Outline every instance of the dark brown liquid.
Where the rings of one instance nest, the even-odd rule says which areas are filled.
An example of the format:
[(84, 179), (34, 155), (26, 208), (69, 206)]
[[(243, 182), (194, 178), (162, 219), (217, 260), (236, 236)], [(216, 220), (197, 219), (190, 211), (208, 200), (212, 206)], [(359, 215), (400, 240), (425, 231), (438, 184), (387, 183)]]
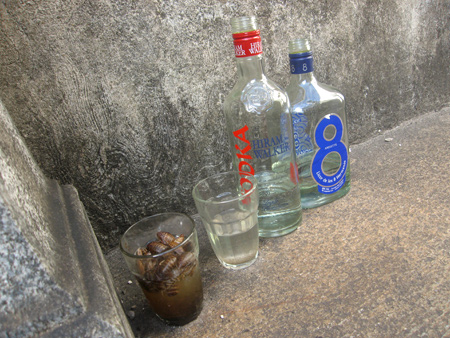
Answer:
[[(167, 280), (158, 282), (154, 282), (138, 279), (138, 281), (153, 311), (163, 320), (167, 323), (173, 325), (183, 325), (195, 319), (201, 312), (203, 297), (202, 284), (198, 262), (193, 267), (174, 280)], [(155, 283), (159, 284), (155, 287)]]

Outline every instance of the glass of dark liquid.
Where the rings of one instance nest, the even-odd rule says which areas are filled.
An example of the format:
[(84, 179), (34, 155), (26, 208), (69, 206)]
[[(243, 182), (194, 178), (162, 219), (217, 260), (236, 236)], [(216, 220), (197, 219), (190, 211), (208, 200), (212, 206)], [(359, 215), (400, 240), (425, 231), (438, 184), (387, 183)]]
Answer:
[(154, 313), (163, 321), (170, 325), (184, 325), (197, 318), (201, 311), (203, 299), (203, 290), (198, 260), (199, 248), (195, 223), (189, 216), (179, 213), (164, 213), (145, 218), (131, 226), (120, 239), (120, 249), (130, 270), (137, 280)]

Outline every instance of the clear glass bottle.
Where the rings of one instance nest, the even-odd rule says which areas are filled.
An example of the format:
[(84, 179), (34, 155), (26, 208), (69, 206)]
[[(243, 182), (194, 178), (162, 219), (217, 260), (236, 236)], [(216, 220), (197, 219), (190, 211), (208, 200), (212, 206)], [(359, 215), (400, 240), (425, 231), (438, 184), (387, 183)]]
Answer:
[(291, 73), (290, 82), (286, 89), (291, 103), (295, 148), (297, 160), (301, 191), (301, 202), (303, 208), (314, 208), (333, 201), (347, 194), (350, 189), (350, 170), (348, 152), (348, 143), (347, 120), (345, 112), (345, 103), (344, 96), (337, 90), (327, 85), (317, 82), (313, 72), (313, 57), (309, 41), (305, 39), (297, 39), (289, 42), (289, 52)]
[(224, 102), (224, 110), (232, 154), (234, 168), (240, 172), (242, 182), (246, 182), (246, 176), (253, 175), (257, 178), (260, 199), (258, 216), (259, 232), (260, 237), (273, 237), (285, 235), (297, 229), (302, 219), (299, 183), (293, 143), (292, 123), (289, 100), (285, 91), (265, 76), (262, 52), (261, 40), (255, 17), (239, 17), (231, 20), (238, 74), (238, 80)]

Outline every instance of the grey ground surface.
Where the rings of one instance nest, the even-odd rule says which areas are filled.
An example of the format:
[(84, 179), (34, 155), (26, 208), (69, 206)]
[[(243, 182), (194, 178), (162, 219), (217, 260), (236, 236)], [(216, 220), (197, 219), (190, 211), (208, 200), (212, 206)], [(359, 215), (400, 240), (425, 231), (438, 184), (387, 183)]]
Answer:
[(115, 248), (106, 257), (112, 273), (117, 291), (137, 337), (316, 337), (450, 337), (450, 107), (427, 114), (351, 148), (351, 191), (347, 196), (331, 204), (304, 212), (303, 224), (297, 231), (284, 237), (260, 240), (260, 256), (255, 264), (243, 271), (229, 271), (221, 267), (210, 246), (203, 227), (199, 224), (200, 258), (205, 293), (203, 310), (197, 320), (183, 327), (167, 327), (153, 315), (135, 281), (127, 269), (119, 251)]

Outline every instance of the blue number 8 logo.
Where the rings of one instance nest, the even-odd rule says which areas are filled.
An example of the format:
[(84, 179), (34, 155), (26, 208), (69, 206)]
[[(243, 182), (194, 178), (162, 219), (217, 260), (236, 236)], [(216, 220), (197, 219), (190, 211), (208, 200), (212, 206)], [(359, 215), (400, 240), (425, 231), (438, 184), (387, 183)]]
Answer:
[[(342, 142), (343, 130), (343, 123), (339, 116), (332, 114), (323, 118), (316, 127), (315, 134), (315, 141), (319, 149), (314, 156), (311, 165), (311, 172), (314, 179), (320, 186), (329, 187), (336, 185), (344, 176), (348, 165), (348, 154), (346, 145)], [(339, 168), (334, 174), (328, 175), (324, 172), (323, 163), (326, 156), (333, 152), (337, 152), (340, 156), (341, 159)], [(328, 140), (325, 137), (325, 129), (329, 126), (334, 126), (335, 130), (335, 134), (332, 139)]]

